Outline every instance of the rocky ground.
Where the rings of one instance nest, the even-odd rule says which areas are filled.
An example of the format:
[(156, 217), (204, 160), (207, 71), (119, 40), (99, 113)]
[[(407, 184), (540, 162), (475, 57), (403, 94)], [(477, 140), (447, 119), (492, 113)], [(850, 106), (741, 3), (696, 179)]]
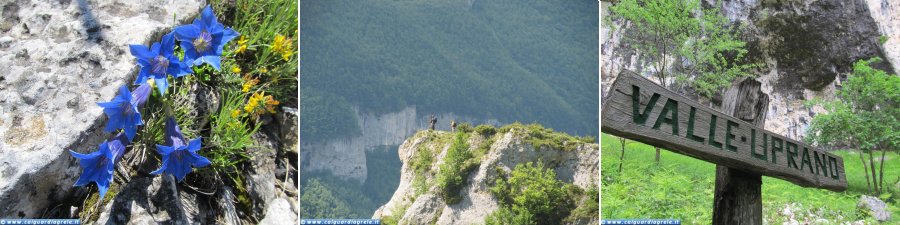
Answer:
[[(746, 25), (741, 38), (747, 42), (749, 58), (766, 65), (757, 72), (757, 80), (762, 83), (762, 91), (769, 95), (770, 101), (765, 128), (794, 139), (802, 139), (811, 119), (815, 114), (825, 112), (821, 107), (805, 107), (804, 101), (815, 98), (833, 99), (835, 91), (851, 70), (853, 61), (875, 57), (885, 58), (885, 62), (874, 66), (887, 71), (900, 72), (900, 55), (896, 50), (900, 45), (900, 2), (887, 0), (826, 0), (770, 1), (745, 0), (727, 1), (705, 0), (701, 2), (708, 6), (721, 4), (720, 10), (732, 23)], [(607, 90), (622, 69), (638, 71), (651, 65), (639, 60), (641, 52), (634, 52), (623, 40), (630, 26), (616, 19), (610, 24), (601, 25), (601, 81), (602, 93)], [(601, 1), (602, 15), (609, 15), (608, 7), (615, 1)]]
[[(287, 221), (296, 221), (297, 165), (297, 110), (290, 107), (282, 107), (276, 115), (266, 117), (266, 122), (253, 139), (259, 146), (246, 172), (245, 187), (233, 187), (213, 182), (174, 182), (170, 176), (149, 176), (146, 168), (159, 165), (147, 157), (150, 153), (132, 148), (122, 160), (106, 201), (96, 201), (96, 186), (72, 187), (81, 172), (77, 160), (66, 151), (91, 152), (110, 135), (102, 131), (106, 118), (95, 103), (111, 99), (122, 85), (132, 83), (138, 67), (127, 49), (129, 44), (150, 44), (173, 27), (191, 21), (206, 3), (202, 1), (147, 1), (71, 0), (50, 1), (22, 0), (3, 0), (0, 24), (0, 65), (5, 71), (0, 74), (0, 218), (80, 218), (87, 224), (154, 224), (159, 223), (182, 224), (229, 224), (254, 223), (283, 224)], [(194, 99), (199, 110), (214, 110), (216, 96), (202, 87), (193, 87)]]

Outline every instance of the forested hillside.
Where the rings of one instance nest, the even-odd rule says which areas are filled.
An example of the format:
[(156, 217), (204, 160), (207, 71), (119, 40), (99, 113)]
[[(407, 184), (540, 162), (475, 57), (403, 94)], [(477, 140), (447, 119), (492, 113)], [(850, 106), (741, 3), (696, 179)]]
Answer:
[(360, 111), (382, 113), (397, 111), (414, 105), (422, 112), (449, 112), (472, 117), (497, 119), (504, 123), (517, 121), (541, 123), (554, 129), (577, 135), (596, 135), (598, 83), (598, 39), (597, 20), (598, 6), (596, 1), (439, 1), (426, 0), (405, 1), (304, 1), (301, 5), (301, 84), (302, 120), (301, 135), (304, 141), (314, 141), (354, 135), (360, 133), (351, 107), (358, 106)]

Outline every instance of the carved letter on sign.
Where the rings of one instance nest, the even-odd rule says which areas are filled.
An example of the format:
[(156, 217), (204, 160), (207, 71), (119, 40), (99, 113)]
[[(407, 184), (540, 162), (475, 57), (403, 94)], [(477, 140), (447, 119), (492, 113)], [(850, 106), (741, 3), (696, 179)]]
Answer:
[(847, 187), (842, 158), (835, 155), (777, 134), (770, 132), (734, 117), (727, 115), (668, 90), (639, 75), (629, 72), (622, 72), (615, 81), (603, 105), (601, 131), (634, 140), (706, 161), (736, 169), (786, 180), (801, 186), (829, 189), (835, 191), (844, 191)]

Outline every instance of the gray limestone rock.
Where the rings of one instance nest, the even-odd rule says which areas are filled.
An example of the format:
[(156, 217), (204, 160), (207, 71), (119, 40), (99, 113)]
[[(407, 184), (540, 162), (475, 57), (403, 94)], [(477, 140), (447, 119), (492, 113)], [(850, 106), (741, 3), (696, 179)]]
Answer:
[(287, 200), (283, 198), (277, 198), (271, 202), (270, 206), (267, 208), (265, 216), (259, 223), (261, 225), (271, 225), (290, 224), (294, 224), (298, 223), (296, 207), (292, 206), (292, 204)]
[(17, 0), (0, 2), (2, 17), (0, 21), (0, 67), (4, 70), (0, 75), (0, 218), (39, 218), (45, 210), (54, 206), (80, 188), (71, 186), (80, 172), (77, 162), (67, 151), (88, 152), (95, 150), (97, 145), (113, 134), (102, 133), (102, 126), (106, 120), (96, 102), (109, 100), (115, 95), (119, 87), (132, 81), (138, 66), (128, 50), (128, 44), (147, 44), (157, 40), (162, 33), (175, 26), (195, 17), (204, 3), (195, 0), (179, 1), (132, 1), (92, 0), (60, 1)]
[(876, 197), (868, 196), (864, 195), (859, 198), (857, 207), (867, 211), (874, 218), (879, 221), (887, 221), (891, 219), (891, 214), (887, 207), (886, 203)]

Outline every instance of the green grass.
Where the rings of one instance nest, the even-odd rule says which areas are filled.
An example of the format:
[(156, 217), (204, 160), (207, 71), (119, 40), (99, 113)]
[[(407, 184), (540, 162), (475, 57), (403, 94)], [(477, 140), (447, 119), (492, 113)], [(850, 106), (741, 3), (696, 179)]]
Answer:
[(254, 145), (251, 135), (259, 129), (260, 124), (249, 124), (240, 117), (235, 117), (231, 115), (231, 111), (241, 109), (242, 101), (245, 96), (239, 93), (226, 91), (222, 93), (222, 103), (220, 109), (212, 116), (211, 129), (209, 141), (210, 151), (203, 152), (210, 159), (212, 168), (218, 171), (228, 173), (232, 173), (238, 170), (238, 165), (245, 162), (250, 159), (250, 154), (244, 149)]
[[(601, 151), (601, 167), (602, 171), (601, 186), (601, 218), (606, 219), (641, 218), (665, 218), (680, 219), (686, 224), (710, 224), (712, 217), (712, 200), (714, 192), (715, 164), (667, 151), (662, 151), (658, 167), (654, 162), (655, 152), (654, 147), (631, 141), (626, 145), (625, 158), (621, 173), (617, 172), (621, 150), (618, 138), (603, 133)], [(770, 224), (779, 224), (787, 219), (779, 213), (790, 203), (800, 210), (793, 210), (798, 220), (820, 218), (827, 220), (827, 225), (862, 220), (873, 221), (873, 219), (856, 208), (857, 199), (867, 190), (862, 165), (856, 152), (848, 151), (836, 151), (835, 154), (843, 158), (849, 186), (848, 191), (836, 192), (813, 188), (805, 188), (777, 178), (763, 177), (762, 192), (764, 221)], [(885, 164), (885, 187), (892, 186), (900, 176), (900, 155), (892, 152), (888, 154)], [(886, 201), (892, 214), (892, 220), (886, 223), (898, 223), (900, 214), (896, 196), (881, 198)]]

